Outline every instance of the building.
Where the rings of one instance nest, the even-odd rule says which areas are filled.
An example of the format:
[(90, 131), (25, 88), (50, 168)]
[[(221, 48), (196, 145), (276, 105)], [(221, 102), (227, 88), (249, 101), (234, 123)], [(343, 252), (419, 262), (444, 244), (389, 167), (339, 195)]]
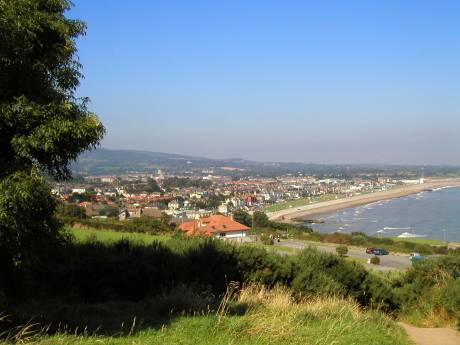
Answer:
[(124, 208), (119, 214), (119, 220), (126, 220), (132, 218), (140, 218), (142, 214), (142, 208)]
[(221, 215), (213, 215), (208, 217), (193, 221), (185, 222), (179, 226), (187, 235), (201, 235), (212, 236), (220, 238), (242, 238), (247, 236), (247, 232), (250, 228), (233, 220), (232, 218)]
[(228, 212), (228, 208), (227, 204), (224, 203), (218, 206), (218, 212), (222, 214), (227, 214)]
[(176, 210), (180, 209), (181, 205), (178, 200), (174, 200), (168, 203), (168, 208), (171, 210)]

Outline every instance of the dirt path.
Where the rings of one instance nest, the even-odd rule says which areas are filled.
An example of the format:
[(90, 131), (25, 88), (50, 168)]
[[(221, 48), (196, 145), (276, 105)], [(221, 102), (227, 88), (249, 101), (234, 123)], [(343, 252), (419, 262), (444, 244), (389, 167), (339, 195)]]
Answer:
[(450, 328), (420, 328), (406, 324), (401, 322), (400, 324), (406, 331), (410, 339), (418, 345), (460, 345), (460, 333)]

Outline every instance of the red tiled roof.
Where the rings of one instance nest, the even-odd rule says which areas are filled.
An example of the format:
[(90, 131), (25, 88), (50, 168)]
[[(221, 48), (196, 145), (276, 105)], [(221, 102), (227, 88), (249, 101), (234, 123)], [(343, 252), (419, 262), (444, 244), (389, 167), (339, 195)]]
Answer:
[(210, 235), (216, 232), (245, 231), (251, 229), (244, 225), (239, 223), (228, 217), (221, 215), (214, 215), (209, 217), (204, 218), (198, 221), (189, 221), (184, 223), (180, 225), (180, 228), (188, 234), (202, 233), (203, 234)]

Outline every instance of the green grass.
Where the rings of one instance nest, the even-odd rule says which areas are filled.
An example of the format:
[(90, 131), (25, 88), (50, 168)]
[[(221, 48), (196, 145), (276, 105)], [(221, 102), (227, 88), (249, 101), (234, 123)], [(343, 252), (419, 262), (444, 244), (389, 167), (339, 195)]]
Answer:
[[(354, 301), (335, 298), (314, 298), (298, 302), (294, 302), (289, 291), (282, 288), (269, 290), (259, 287), (249, 286), (242, 290), (238, 297), (222, 305), (221, 312), (209, 312), (199, 315), (182, 315), (159, 324), (155, 327), (133, 327), (140, 330), (114, 336), (96, 335), (67, 331), (48, 336), (43, 334), (22, 342), (40, 345), (59, 345), (63, 344), (76, 345), (100, 344), (105, 345), (138, 344), (166, 344), (200, 345), (229, 344), (254, 345), (308, 344), (313, 345), (366, 345), (370, 344), (389, 345), (407, 345), (411, 344), (403, 330), (389, 318), (378, 312), (361, 310)], [(243, 310), (237, 315), (231, 310)], [(143, 320), (137, 320), (139, 325)]]
[(265, 212), (274, 212), (290, 208), (293, 208), (307, 205), (311, 203), (315, 203), (333, 200), (337, 198), (338, 199), (345, 197), (343, 194), (324, 194), (326, 195), (314, 196), (310, 198), (305, 198), (294, 200), (287, 201), (278, 203), (265, 207)]
[(392, 239), (396, 242), (410, 242), (418, 244), (438, 245), (445, 245), (446, 243), (444, 241), (440, 240), (424, 238), (403, 238), (393, 237)]
[(367, 264), (367, 260), (369, 259), (365, 258), (358, 257), (344, 256), (345, 260), (352, 261), (362, 264)]
[(170, 236), (164, 235), (154, 235), (143, 233), (121, 232), (112, 231), (108, 230), (102, 230), (87, 228), (67, 228), (66, 230), (70, 232), (74, 236), (76, 241), (81, 242), (85, 242), (93, 240), (104, 242), (113, 242), (125, 239), (130, 240), (136, 242), (141, 242), (145, 244), (150, 244), (155, 241), (165, 241), (171, 238)]
[(265, 246), (269, 249), (275, 251), (280, 251), (290, 253), (298, 253), (303, 249), (299, 248), (289, 247), (281, 245), (275, 245), (277, 244), (270, 246)]

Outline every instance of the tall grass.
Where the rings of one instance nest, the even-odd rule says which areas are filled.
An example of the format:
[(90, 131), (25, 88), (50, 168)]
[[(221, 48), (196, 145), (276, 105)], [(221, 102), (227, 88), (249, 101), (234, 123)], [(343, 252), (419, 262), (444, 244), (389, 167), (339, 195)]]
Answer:
[(91, 334), (64, 328), (51, 335), (47, 335), (45, 331), (38, 332), (27, 338), (9, 339), (13, 342), (56, 345), (61, 344), (114, 344), (231, 344), (256, 345), (268, 344), (353, 345), (366, 345), (370, 343), (404, 345), (410, 344), (404, 332), (391, 320), (382, 313), (363, 310), (354, 300), (337, 297), (296, 298), (294, 292), (284, 287), (278, 286), (272, 289), (258, 284), (250, 284), (237, 291), (237, 285), (230, 285), (217, 310), (198, 314), (181, 314), (170, 322), (160, 323), (156, 326), (136, 331), (135, 322), (132, 322), (131, 331), (122, 335), (105, 336), (101, 334)]

